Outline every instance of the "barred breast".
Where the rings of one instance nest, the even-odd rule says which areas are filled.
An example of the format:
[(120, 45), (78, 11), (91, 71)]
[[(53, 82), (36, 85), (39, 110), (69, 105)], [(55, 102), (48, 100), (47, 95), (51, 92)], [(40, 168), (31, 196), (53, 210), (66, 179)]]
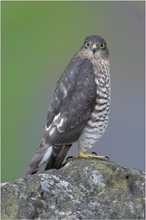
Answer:
[(78, 145), (79, 149), (85, 152), (89, 149), (93, 148), (95, 144), (98, 140), (104, 133), (108, 124), (110, 107), (110, 69), (109, 60), (105, 59), (98, 59), (98, 61), (94, 59), (93, 62), (94, 62), (95, 82), (97, 87), (96, 94), (96, 100), (94, 108), (92, 111), (86, 126), (83, 131), (79, 139), (78, 140)]

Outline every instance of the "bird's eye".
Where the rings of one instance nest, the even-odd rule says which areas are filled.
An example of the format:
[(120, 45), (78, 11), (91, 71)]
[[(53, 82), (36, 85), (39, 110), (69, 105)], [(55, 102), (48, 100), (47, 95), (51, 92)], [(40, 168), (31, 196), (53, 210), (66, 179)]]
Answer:
[(101, 49), (105, 49), (106, 44), (105, 43), (101, 43), (100, 46)]
[(88, 48), (90, 45), (90, 43), (89, 42), (85, 42), (85, 46)]

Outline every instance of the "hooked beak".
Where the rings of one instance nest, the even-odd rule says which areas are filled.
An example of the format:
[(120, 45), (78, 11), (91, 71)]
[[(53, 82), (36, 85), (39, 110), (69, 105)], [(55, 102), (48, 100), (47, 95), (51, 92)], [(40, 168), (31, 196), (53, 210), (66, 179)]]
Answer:
[(97, 45), (94, 43), (92, 47), (92, 50), (94, 54), (97, 50)]

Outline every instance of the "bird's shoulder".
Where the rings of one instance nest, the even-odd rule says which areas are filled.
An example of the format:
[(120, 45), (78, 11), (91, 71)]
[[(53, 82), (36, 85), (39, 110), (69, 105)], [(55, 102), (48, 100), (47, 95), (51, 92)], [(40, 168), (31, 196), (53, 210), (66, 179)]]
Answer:
[(61, 75), (57, 83), (57, 87), (56, 88), (58, 87), (63, 80), (73, 80), (73, 79), (78, 77), (79, 73), (81, 75), (84, 75), (86, 73), (90, 73), (89, 71), (90, 69), (92, 74), (93, 72), (93, 64), (90, 60), (86, 58), (82, 58), (79, 56), (74, 56), (70, 61), (64, 71)]
[[(78, 92), (79, 93), (84, 88), (82, 87), (87, 87), (89, 83), (95, 88), (95, 76), (93, 68), (93, 65), (89, 59), (85, 58), (82, 59), (81, 57), (73, 57), (73, 58), (69, 63), (64, 71), (60, 77), (58, 81), (55, 89), (53, 98), (51, 106), (55, 109), (58, 108), (64, 103), (68, 102), (70, 98)], [(88, 90), (92, 90), (89, 86), (87, 89)]]

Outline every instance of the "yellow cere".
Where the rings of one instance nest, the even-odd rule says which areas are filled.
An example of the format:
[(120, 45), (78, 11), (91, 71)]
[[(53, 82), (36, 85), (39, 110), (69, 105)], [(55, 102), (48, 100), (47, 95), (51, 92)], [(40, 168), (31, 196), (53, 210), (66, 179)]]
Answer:
[(94, 43), (92, 47), (93, 48), (97, 48), (96, 44)]

